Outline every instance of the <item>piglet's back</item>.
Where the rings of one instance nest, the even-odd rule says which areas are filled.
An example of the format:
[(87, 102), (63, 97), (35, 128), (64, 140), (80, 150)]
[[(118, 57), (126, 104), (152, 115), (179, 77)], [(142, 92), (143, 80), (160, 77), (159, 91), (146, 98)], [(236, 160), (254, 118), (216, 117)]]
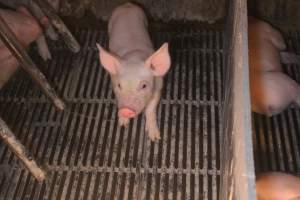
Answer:
[(125, 54), (131, 51), (136, 50), (141, 50), (149, 53), (149, 54), (153, 52), (153, 48), (148, 32), (148, 25), (146, 16), (142, 8), (134, 4), (130, 3), (125, 3), (115, 9), (109, 21), (108, 29), (109, 35), (109, 47), (110, 51), (116, 54), (121, 57)]

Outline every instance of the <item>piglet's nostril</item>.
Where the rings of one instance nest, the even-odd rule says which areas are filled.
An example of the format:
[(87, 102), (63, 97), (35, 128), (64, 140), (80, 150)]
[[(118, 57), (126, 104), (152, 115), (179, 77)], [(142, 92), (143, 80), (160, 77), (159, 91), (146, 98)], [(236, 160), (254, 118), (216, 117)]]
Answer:
[(134, 110), (127, 108), (123, 108), (119, 109), (118, 113), (119, 117), (130, 118), (131, 118), (135, 117), (136, 113)]

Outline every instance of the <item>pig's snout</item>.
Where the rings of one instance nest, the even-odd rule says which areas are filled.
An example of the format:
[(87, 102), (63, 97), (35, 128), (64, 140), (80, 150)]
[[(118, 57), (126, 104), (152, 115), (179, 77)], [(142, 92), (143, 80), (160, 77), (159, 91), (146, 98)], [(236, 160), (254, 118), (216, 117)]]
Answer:
[(134, 110), (124, 107), (122, 108), (120, 108), (118, 112), (119, 117), (130, 118), (132, 118), (136, 116), (136, 112)]

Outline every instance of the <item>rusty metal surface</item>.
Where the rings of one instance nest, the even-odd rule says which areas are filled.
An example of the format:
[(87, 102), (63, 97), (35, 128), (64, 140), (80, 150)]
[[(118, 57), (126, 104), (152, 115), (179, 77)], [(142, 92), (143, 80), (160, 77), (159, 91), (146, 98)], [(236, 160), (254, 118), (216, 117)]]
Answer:
[[(107, 34), (101, 31), (89, 30), (74, 31), (82, 47), (81, 53), (74, 55), (58, 43), (52, 45), (53, 58), (43, 71), (54, 84), (67, 103), (67, 109), (63, 112), (57, 112), (33, 84), (30, 80), (21, 77), (25, 75), (21, 73), (0, 92), (0, 113), (16, 134), (22, 143), (26, 145), (46, 171), (48, 176), (47, 181), (39, 183), (19, 165), (14, 155), (1, 143), (0, 148), (0, 166), (7, 173), (0, 175), (0, 199), (142, 199), (218, 199), (220, 176), (220, 146), (222, 136), (221, 123), (223, 52), (223, 32), (219, 30), (187, 29), (174, 28), (168, 31), (153, 30), (151, 34), (157, 48), (166, 40), (170, 43), (172, 62), (171, 70), (165, 78), (164, 90), (158, 110), (158, 118), (161, 131), (161, 142), (151, 143), (144, 131), (144, 117), (140, 116), (136, 119), (132, 120), (128, 129), (117, 127), (117, 109), (108, 74), (99, 66), (98, 55), (95, 45), (96, 41), (107, 47)], [(36, 57), (37, 63), (42, 62), (40, 58)]]

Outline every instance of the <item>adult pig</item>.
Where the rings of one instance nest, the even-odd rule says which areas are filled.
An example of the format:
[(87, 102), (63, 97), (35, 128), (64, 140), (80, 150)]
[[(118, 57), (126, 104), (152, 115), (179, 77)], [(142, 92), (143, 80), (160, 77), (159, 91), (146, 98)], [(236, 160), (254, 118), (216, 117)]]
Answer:
[(272, 116), (281, 112), (292, 103), (294, 103), (300, 106), (300, 85), (282, 72), (280, 52), (285, 49), (285, 43), (280, 33), (265, 22), (249, 17), (249, 53), (250, 75), (250, 87), (252, 111), (270, 116)]
[[(35, 41), (41, 34), (42, 32), (37, 22), (29, 13), (23, 6), (14, 11), (6, 9), (0, 9), (0, 14), (1, 16), (24, 47), (27, 48), (31, 42)], [(4, 44), (0, 40), (0, 89), (14, 72), (17, 68), (19, 64), (15, 57), (13, 56)]]
[(268, 172), (270, 173), (265, 173), (258, 176), (256, 182), (256, 186), (257, 200), (300, 200), (300, 178), (295, 176), (284, 173), (276, 172)]
[(97, 44), (101, 64), (109, 73), (111, 77), (114, 92), (117, 98), (119, 122), (120, 126), (127, 126), (130, 118), (135, 117), (144, 110), (146, 118), (146, 130), (150, 139), (153, 140), (160, 139), (160, 133), (157, 125), (156, 112), (157, 107), (161, 94), (161, 90), (163, 86), (163, 77), (169, 70), (171, 63), (168, 48), (168, 44), (164, 43), (158, 50), (154, 52), (153, 46), (148, 33), (148, 23), (144, 11), (138, 6), (131, 3), (125, 3), (115, 9), (109, 21), (108, 27), (109, 37), (109, 52)]
[[(57, 40), (58, 36), (48, 17), (47, 17), (36, 3), (32, 0), (0, 0), (0, 3), (14, 10), (21, 6), (23, 6), (29, 9), (29, 11), (36, 20), (43, 28), (43, 32), (44, 32), (53, 40)], [(46, 41), (45, 35), (42, 33), (35, 41), (37, 45), (37, 49), (39, 54), (45, 61), (51, 59), (52, 57), (50, 50)], [(48, 0), (49, 4), (56, 8), (59, 6), (59, 0)]]

